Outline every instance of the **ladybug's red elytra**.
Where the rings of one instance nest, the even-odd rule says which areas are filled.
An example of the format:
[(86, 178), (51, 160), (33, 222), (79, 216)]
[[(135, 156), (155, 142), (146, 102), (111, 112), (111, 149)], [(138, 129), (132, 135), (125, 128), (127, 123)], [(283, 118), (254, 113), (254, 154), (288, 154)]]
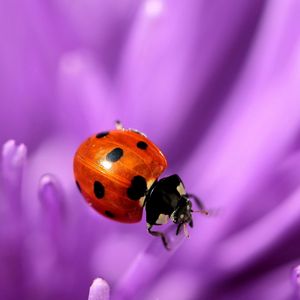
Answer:
[(140, 221), (142, 217), (143, 207), (145, 207), (148, 232), (153, 235), (161, 237), (165, 247), (169, 249), (166, 236), (161, 232), (152, 230), (152, 226), (166, 224), (170, 218), (177, 226), (177, 235), (183, 226), (187, 236), (186, 223), (193, 227), (192, 212), (192, 204), (190, 200), (192, 198), (200, 208), (199, 212), (207, 214), (202, 203), (196, 196), (186, 193), (182, 181), (179, 176), (175, 174), (164, 178), (158, 179), (167, 166), (167, 161), (159, 148), (142, 133), (136, 130), (123, 128), (121, 124), (117, 121), (115, 130), (102, 132), (90, 137), (79, 146), (74, 158), (74, 173), (77, 187), (88, 203), (101, 214), (113, 220), (126, 223), (135, 223)]

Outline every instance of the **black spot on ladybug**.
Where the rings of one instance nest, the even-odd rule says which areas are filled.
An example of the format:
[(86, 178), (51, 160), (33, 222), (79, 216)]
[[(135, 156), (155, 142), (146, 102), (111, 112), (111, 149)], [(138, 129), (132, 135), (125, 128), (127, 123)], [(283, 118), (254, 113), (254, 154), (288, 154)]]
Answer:
[(143, 141), (139, 141), (137, 144), (137, 147), (143, 150), (146, 150), (148, 146), (148, 144)]
[(96, 137), (97, 138), (101, 138), (106, 136), (110, 133), (107, 131), (106, 132), (102, 132), (97, 134)]
[(127, 189), (127, 193), (128, 197), (132, 200), (138, 200), (145, 195), (145, 194), (147, 190), (147, 186), (145, 178), (141, 176), (134, 176), (131, 182), (131, 186)]
[(105, 213), (105, 215), (111, 218), (114, 218), (116, 216), (111, 212), (106, 210), (104, 213)]
[(81, 192), (81, 188), (79, 183), (76, 179), (76, 185), (79, 191), (80, 192)]
[(118, 161), (123, 155), (123, 150), (120, 148), (116, 148), (111, 151), (111, 152), (107, 154), (106, 159), (107, 161), (114, 162)]
[(94, 193), (96, 197), (97, 198), (99, 199), (104, 197), (105, 192), (103, 184), (98, 181), (95, 181), (94, 184)]

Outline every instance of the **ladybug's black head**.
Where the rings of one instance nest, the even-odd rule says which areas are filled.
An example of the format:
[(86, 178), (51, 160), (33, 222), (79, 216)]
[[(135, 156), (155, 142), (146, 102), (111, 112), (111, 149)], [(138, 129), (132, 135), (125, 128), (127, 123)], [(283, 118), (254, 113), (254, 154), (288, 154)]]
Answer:
[(181, 224), (190, 223), (192, 220), (192, 204), (190, 200), (186, 197), (185, 196), (181, 196), (181, 197), (176, 208), (172, 214), (171, 215), (171, 220), (176, 224)]
[[(155, 236), (161, 236), (164, 245), (169, 251), (168, 243), (164, 233), (157, 231), (152, 231), (152, 227), (155, 225), (161, 225), (167, 223), (170, 218), (174, 223), (178, 225), (176, 233), (177, 236), (183, 227), (185, 236), (188, 237), (187, 224), (191, 227), (193, 227), (192, 213), (196, 212), (200, 212), (206, 215), (208, 214), (204, 207), (204, 206), (198, 197), (192, 194), (187, 194), (182, 181), (178, 175), (175, 174), (168, 177), (163, 178), (153, 183), (153, 184), (146, 194), (145, 203), (147, 224), (149, 233)], [(196, 211), (192, 210), (192, 203), (189, 199), (193, 199), (200, 210)]]

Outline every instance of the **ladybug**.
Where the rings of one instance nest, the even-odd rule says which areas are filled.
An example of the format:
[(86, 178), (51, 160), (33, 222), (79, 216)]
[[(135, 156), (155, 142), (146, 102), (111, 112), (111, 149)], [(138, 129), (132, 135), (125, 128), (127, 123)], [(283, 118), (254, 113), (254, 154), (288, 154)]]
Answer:
[(200, 208), (199, 213), (208, 214), (201, 202), (195, 195), (186, 193), (183, 182), (177, 174), (158, 179), (167, 166), (167, 161), (161, 150), (142, 133), (136, 130), (123, 128), (120, 122), (116, 122), (116, 130), (101, 132), (90, 137), (79, 146), (74, 158), (74, 174), (77, 187), (87, 202), (99, 213), (113, 220), (126, 223), (135, 223), (141, 220), (144, 206), (146, 213), (147, 228), (150, 235), (161, 237), (164, 247), (169, 250), (167, 239), (164, 233), (152, 230), (152, 226), (166, 224), (170, 219), (178, 225), (176, 234), (178, 234), (183, 225), (185, 235), (188, 236), (186, 224), (193, 228), (192, 211), (192, 203), (189, 199), (193, 199)]

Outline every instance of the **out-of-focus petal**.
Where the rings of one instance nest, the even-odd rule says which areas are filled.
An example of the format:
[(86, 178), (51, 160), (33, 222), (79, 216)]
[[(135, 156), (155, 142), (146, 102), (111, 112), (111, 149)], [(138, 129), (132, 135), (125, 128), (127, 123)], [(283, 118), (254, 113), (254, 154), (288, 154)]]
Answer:
[(46, 174), (41, 177), (39, 184), (39, 196), (42, 206), (42, 213), (43, 222), (42, 222), (45, 227), (46, 232), (50, 234), (53, 238), (55, 243), (59, 243), (56, 239), (60, 232), (63, 231), (63, 219), (66, 214), (65, 199), (62, 188), (60, 183), (54, 175), (50, 174)]
[(25, 163), (27, 159), (27, 147), (23, 144), (17, 145), (14, 140), (10, 140), (3, 144), (1, 161), (0, 178), (5, 201), (1, 202), (0, 206), (6, 206), (10, 207), (10, 212), (19, 216), (22, 210), (21, 191), (22, 186), (21, 185), (22, 179)]
[(17, 140), (21, 140), (28, 145), (34, 147), (42, 140), (46, 132), (50, 132), (55, 109), (54, 104), (56, 100), (54, 85), (55, 81), (55, 66), (59, 55), (67, 45), (71, 38), (70, 34), (66, 35), (64, 41), (62, 41), (62, 32), (59, 20), (59, 16), (53, 11), (38, 1), (33, 1), (30, 3), (12, 0), (8, 2), (1, 2), (0, 7), (0, 20), (1, 34), (4, 46), (0, 50), (0, 57), (1, 71), (0, 75), (1, 97), (0, 124), (1, 128), (0, 143), (3, 143), (5, 139), (13, 137)]
[(292, 274), (292, 279), (295, 289), (295, 300), (298, 299), (300, 299), (300, 267), (299, 265), (293, 269)]
[[(146, 295), (144, 299), (146, 300), (159, 299), (197, 299), (197, 289), (203, 284), (198, 278), (196, 273), (189, 271), (188, 272), (183, 270), (179, 271), (175, 271), (173, 270), (161, 276), (159, 280), (154, 280), (151, 290), (146, 291)], [(131, 298), (133, 299), (139, 299), (138, 298)]]
[(119, 118), (117, 106), (118, 104), (115, 98), (113, 85), (111, 80), (103, 70), (102, 65), (99, 63), (94, 55), (86, 50), (81, 49), (76, 51), (65, 53), (60, 60), (58, 79), (59, 104), (57, 107), (57, 123), (54, 125), (57, 131), (70, 136), (79, 143), (90, 135), (98, 131), (105, 130), (114, 126), (114, 121)]
[[(220, 110), (226, 102), (226, 97), (240, 69), (247, 54), (249, 45), (252, 40), (263, 10), (263, 1), (253, 1), (242, 4), (238, 1), (231, 1), (231, 4), (219, 2), (213, 6), (204, 1), (192, 1), (188, 5), (181, 1), (160, 1), (148, 0), (141, 7), (123, 56), (119, 87), (123, 110), (124, 120), (130, 119), (133, 126), (139, 125), (142, 131), (147, 132), (167, 151), (168, 157), (173, 166), (180, 164), (198, 142), (217, 116)], [(186, 147), (174, 147), (179, 142)], [(191, 133), (196, 133), (195, 137), (191, 138)]]
[[(100, 71), (114, 78), (118, 66), (119, 58), (127, 32), (130, 29), (139, 1), (125, 1), (121, 4), (117, 1), (104, 2), (100, 0), (92, 1), (78, 1), (74, 2), (66, 1), (52, 1), (46, 4), (36, 0), (22, 3), (13, 0), (6, 3), (2, 2), (0, 6), (0, 20), (1, 34), (4, 46), (0, 50), (0, 62), (1, 66), (0, 81), (0, 93), (1, 99), (0, 122), (1, 129), (0, 140), (1, 145), (6, 139), (12, 136), (18, 140), (22, 139), (29, 147), (34, 148), (48, 135), (55, 133), (57, 122), (57, 105), (60, 101), (60, 93), (57, 87), (57, 76), (59, 72), (60, 63), (65, 54), (81, 49), (85, 49), (97, 57), (97, 65), (101, 64)], [(78, 121), (74, 120), (73, 124), (76, 129)]]
[[(300, 239), (297, 239), (298, 233), (294, 228), (300, 227), (300, 205), (299, 207), (300, 188), (292, 196), (260, 220), (249, 226), (244, 230), (235, 235), (230, 238), (227, 238), (225, 242), (220, 244), (218, 249), (219, 253), (218, 257), (214, 257), (214, 262), (221, 268), (223, 268), (229, 272), (240, 268), (253, 267), (256, 263), (274, 259), (273, 253), (279, 253), (285, 248), (286, 255), (285, 253), (280, 256), (284, 263), (288, 258), (293, 261), (293, 255), (296, 260), (298, 250), (296, 245), (300, 246)], [(230, 264), (227, 257), (231, 257)], [(284, 215), (288, 215), (288, 218), (283, 218)], [(279, 262), (280, 257), (278, 257), (276, 262)], [(252, 244), (254, 240), (256, 244)]]
[(167, 236), (168, 244), (170, 251), (165, 249), (160, 238), (155, 238), (144, 251), (140, 253), (132, 263), (130, 267), (121, 278), (114, 290), (113, 299), (118, 300), (138, 299), (139, 297), (143, 297), (144, 292), (149, 282), (153, 281), (172, 256), (183, 242), (185, 237), (182, 231), (177, 236), (176, 234), (177, 226), (173, 225), (168, 227), (168, 229), (163, 233)]

